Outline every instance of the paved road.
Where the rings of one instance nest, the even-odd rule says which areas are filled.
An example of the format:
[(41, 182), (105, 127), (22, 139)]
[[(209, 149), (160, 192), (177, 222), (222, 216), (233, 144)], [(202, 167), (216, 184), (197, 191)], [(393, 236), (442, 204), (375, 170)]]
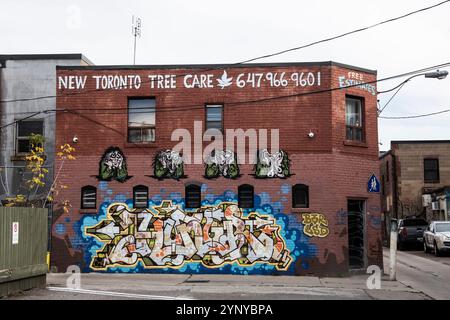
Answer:
[(82, 300), (109, 299), (133, 299), (170, 300), (189, 299), (204, 300), (208, 299), (225, 300), (233, 299), (238, 300), (244, 299), (253, 300), (274, 300), (278, 299), (289, 300), (355, 300), (388, 299), (418, 300), (429, 299), (427, 296), (398, 282), (390, 282), (384, 277), (381, 282), (381, 290), (368, 290), (366, 283), (368, 275), (360, 275), (347, 278), (328, 278), (281, 276), (244, 276), (222, 275), (179, 275), (157, 274), (104, 274), (93, 273), (81, 275), (81, 289), (76, 290), (68, 289), (69, 285), (67, 284), (68, 274), (49, 274), (47, 279), (48, 285), (47, 289), (36, 289), (14, 296), (9, 299), (43, 299), (48, 300), (57, 299), (67, 300), (78, 299)]
[[(448, 254), (443, 257), (436, 257), (432, 254), (425, 254), (423, 251), (411, 250), (397, 252), (397, 280), (402, 283), (414, 289), (422, 292), (434, 299), (450, 299), (450, 257)], [(389, 249), (384, 249), (384, 261), (386, 273), (388, 272), (389, 260)]]

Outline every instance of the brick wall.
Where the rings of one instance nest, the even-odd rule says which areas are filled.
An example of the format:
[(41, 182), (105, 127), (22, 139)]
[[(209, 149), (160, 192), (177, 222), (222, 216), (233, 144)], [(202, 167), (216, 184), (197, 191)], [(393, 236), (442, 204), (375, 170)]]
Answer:
[[(76, 160), (64, 163), (59, 178), (61, 183), (70, 186), (58, 195), (58, 201), (69, 200), (72, 206), (69, 212), (57, 211), (54, 218), (52, 264), (62, 271), (70, 264), (79, 264), (85, 272), (89, 270), (92, 247), (82, 229), (86, 225), (97, 221), (100, 203), (113, 203), (116, 195), (122, 195), (124, 199), (132, 199), (132, 187), (141, 184), (149, 187), (149, 195), (164, 199), (179, 194), (183, 197), (186, 184), (194, 183), (202, 185), (202, 198), (222, 195), (227, 191), (237, 193), (238, 185), (249, 184), (254, 186), (256, 195), (261, 202), (269, 206), (273, 216), (284, 222), (293, 243), (289, 244), (294, 258), (290, 268), (280, 274), (345, 274), (348, 270), (347, 199), (366, 199), (365, 234), (365, 263), (382, 265), (379, 195), (367, 193), (367, 181), (372, 174), (379, 176), (376, 106), (376, 96), (360, 88), (331, 91), (326, 90), (339, 87), (339, 76), (351, 77), (350, 71), (366, 82), (376, 80), (376, 74), (346, 68), (332, 64), (313, 64), (295, 66), (266, 66), (227, 68), (228, 76), (234, 79), (241, 73), (309, 73), (321, 72), (321, 85), (301, 88), (290, 85), (285, 88), (268, 86), (268, 81), (262, 82), (261, 88), (238, 87), (203, 89), (199, 88), (187, 89), (177, 85), (177, 89), (152, 89), (144, 82), (139, 90), (95, 90), (95, 83), (90, 77), (94, 75), (139, 74), (142, 79), (147, 79), (148, 74), (214, 74), (214, 82), (224, 71), (186, 68), (142, 69), (59, 68), (58, 76), (89, 76), (84, 90), (58, 90), (57, 109), (72, 112), (57, 112), (57, 144), (70, 143), (75, 135), (80, 139), (76, 146)], [(170, 149), (177, 143), (170, 140), (172, 130), (183, 127), (192, 132), (194, 121), (205, 121), (205, 103), (224, 103), (224, 129), (280, 129), (280, 148), (289, 154), (292, 176), (285, 179), (255, 179), (252, 164), (240, 165), (241, 176), (235, 180), (221, 178), (210, 180), (204, 178), (204, 165), (185, 165), (185, 178), (178, 181), (167, 179), (162, 181), (152, 178), (152, 164), (155, 154), (162, 149)], [(127, 98), (139, 96), (156, 96), (156, 142), (145, 146), (127, 143)], [(109, 146), (118, 146), (127, 157), (128, 173), (132, 178), (123, 183), (109, 181), (105, 188), (97, 179), (100, 157)], [(345, 94), (364, 98), (365, 143), (357, 144), (345, 141)], [(301, 213), (322, 213), (328, 221), (329, 235), (323, 238), (306, 236), (303, 232)], [(291, 187), (298, 183), (309, 185), (310, 205), (308, 209), (292, 209)], [(97, 210), (80, 210), (80, 189), (87, 185), (98, 186)], [(212, 272), (240, 273), (233, 268), (214, 269)], [(249, 273), (268, 274), (260, 267), (249, 269)], [(324, 92), (297, 96), (295, 94), (324, 90)], [(310, 130), (316, 134), (313, 140), (307, 136)], [(291, 96), (280, 99), (270, 99), (278, 96)], [(265, 101), (241, 102), (270, 98)], [(57, 161), (55, 168), (59, 168), (62, 163)], [(199, 272), (210, 272), (209, 268)], [(138, 271), (152, 271), (138, 268)], [(176, 272), (170, 269), (165, 272)]]

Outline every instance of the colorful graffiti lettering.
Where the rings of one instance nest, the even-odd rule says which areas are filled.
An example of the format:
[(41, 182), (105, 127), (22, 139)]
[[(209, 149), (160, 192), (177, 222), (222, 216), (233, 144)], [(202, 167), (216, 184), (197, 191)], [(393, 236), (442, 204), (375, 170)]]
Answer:
[(302, 216), (302, 223), (304, 226), (304, 230), (303, 230), (305, 234), (311, 237), (316, 237), (323, 238), (328, 236), (329, 232), (328, 221), (324, 215), (319, 213), (303, 213)]
[(170, 150), (164, 150), (166, 151), (161, 151), (156, 154), (154, 163), (153, 164), (155, 177), (159, 179), (168, 178), (179, 179), (184, 176), (184, 164), (182, 156), (178, 152)]
[(123, 182), (130, 178), (128, 175), (127, 168), (126, 159), (122, 151), (117, 147), (109, 147), (105, 152), (101, 159), (99, 167), (99, 173), (98, 180), (108, 181), (115, 180), (121, 182)]
[(236, 262), (241, 266), (250, 266), (256, 263), (266, 263), (274, 266), (279, 270), (287, 270), (293, 260), (284, 240), (280, 235), (280, 227), (273, 218), (253, 212), (244, 217), (242, 212), (235, 203), (223, 202), (218, 205), (201, 207), (194, 212), (185, 212), (179, 205), (173, 205), (171, 200), (163, 200), (160, 206), (153, 206), (148, 209), (130, 209), (125, 203), (116, 203), (109, 206), (107, 210), (107, 218), (96, 225), (85, 228), (85, 235), (94, 236), (105, 244), (92, 259), (91, 268), (95, 270), (104, 270), (111, 266), (124, 266), (135, 267), (140, 260), (145, 268), (178, 268), (187, 262), (201, 262), (204, 267), (213, 268)]
[(236, 179), (239, 175), (239, 167), (237, 162), (236, 155), (231, 151), (226, 150), (224, 151), (215, 151), (213, 155), (209, 156), (206, 160), (205, 177), (209, 179), (216, 178), (221, 175), (226, 178)]
[(258, 159), (257, 163), (255, 167), (255, 176), (258, 178), (285, 178), (290, 176), (290, 161), (287, 153), (280, 149), (277, 153), (270, 154), (267, 149), (258, 151)]

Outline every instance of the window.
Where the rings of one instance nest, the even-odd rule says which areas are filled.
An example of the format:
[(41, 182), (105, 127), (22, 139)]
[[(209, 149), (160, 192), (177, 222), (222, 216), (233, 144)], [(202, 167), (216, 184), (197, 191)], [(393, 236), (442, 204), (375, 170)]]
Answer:
[(245, 184), (238, 187), (238, 204), (239, 208), (253, 208), (254, 206), (254, 190), (253, 186)]
[(439, 160), (437, 159), (424, 159), (424, 179), (425, 183), (439, 183), (440, 178), (439, 175)]
[(223, 105), (206, 105), (206, 130), (211, 129), (217, 129), (221, 131), (223, 131)]
[(133, 207), (136, 208), (145, 208), (147, 207), (148, 199), (148, 187), (141, 185), (133, 187)]
[(92, 186), (84, 186), (81, 190), (81, 209), (95, 209), (96, 207), (96, 187)]
[(31, 134), (38, 134), (43, 135), (43, 121), (39, 120), (40, 121), (21, 121), (17, 122), (17, 126), (16, 153), (21, 154), (30, 152), (30, 138)]
[(292, 187), (292, 207), (295, 208), (309, 208), (309, 188), (307, 185), (301, 184), (297, 184)]
[(188, 208), (199, 208), (201, 205), (201, 190), (200, 186), (192, 184), (185, 187), (185, 207)]
[(134, 143), (153, 142), (155, 141), (155, 105), (156, 103), (154, 98), (134, 98), (128, 100), (128, 142)]
[(346, 139), (355, 141), (364, 142), (363, 121), (363, 104), (361, 99), (353, 98), (346, 97)]

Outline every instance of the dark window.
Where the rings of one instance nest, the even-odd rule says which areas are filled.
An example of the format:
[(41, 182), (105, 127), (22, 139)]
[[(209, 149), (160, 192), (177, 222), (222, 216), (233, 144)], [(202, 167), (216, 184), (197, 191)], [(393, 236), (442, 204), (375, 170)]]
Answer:
[(437, 159), (424, 159), (424, 179), (425, 183), (439, 183), (440, 178), (439, 175), (439, 160)]
[(201, 205), (201, 190), (200, 186), (192, 184), (185, 187), (185, 203), (186, 208), (199, 208)]
[(223, 105), (206, 105), (206, 130), (211, 129), (217, 129), (221, 131), (223, 131)]
[(254, 187), (250, 185), (245, 184), (238, 187), (238, 206), (241, 208), (253, 208), (254, 206)]
[(427, 226), (428, 224), (426, 220), (422, 219), (406, 219), (404, 220), (403, 221), (402, 226), (406, 227), (421, 226)]
[(297, 184), (292, 187), (292, 204), (293, 208), (309, 208), (309, 187), (306, 185), (301, 184)]
[(155, 105), (156, 103), (154, 98), (147, 98), (143, 99), (136, 98), (128, 100), (128, 142), (134, 143), (151, 142), (155, 142)]
[(362, 142), (364, 141), (363, 104), (363, 100), (358, 98), (354, 98), (346, 97), (346, 139), (356, 141)]
[(35, 134), (43, 135), (43, 121), (18, 121), (17, 124), (17, 134), (16, 139), (17, 143), (16, 147), (17, 153), (22, 154), (30, 152), (30, 135)]
[(96, 187), (92, 186), (84, 186), (81, 190), (81, 209), (95, 209), (96, 207)]
[(133, 207), (136, 208), (146, 208), (148, 203), (148, 187), (141, 185), (133, 187)]

